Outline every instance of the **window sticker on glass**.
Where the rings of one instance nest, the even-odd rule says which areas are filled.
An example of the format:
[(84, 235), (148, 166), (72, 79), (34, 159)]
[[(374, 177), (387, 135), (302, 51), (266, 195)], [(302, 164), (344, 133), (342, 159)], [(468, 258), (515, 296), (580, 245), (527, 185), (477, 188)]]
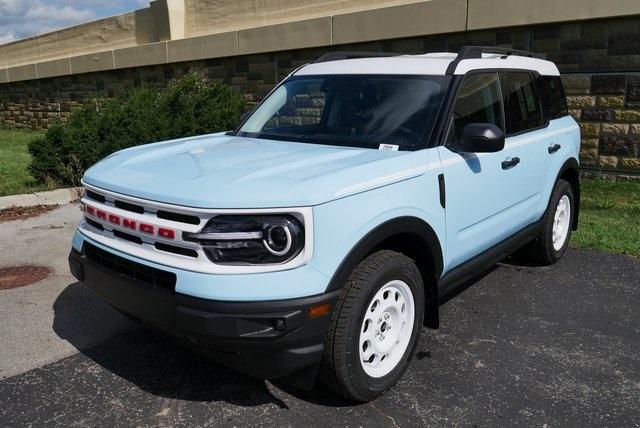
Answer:
[(380, 144), (379, 146), (379, 150), (385, 150), (398, 151), (399, 147), (398, 145), (386, 144)]

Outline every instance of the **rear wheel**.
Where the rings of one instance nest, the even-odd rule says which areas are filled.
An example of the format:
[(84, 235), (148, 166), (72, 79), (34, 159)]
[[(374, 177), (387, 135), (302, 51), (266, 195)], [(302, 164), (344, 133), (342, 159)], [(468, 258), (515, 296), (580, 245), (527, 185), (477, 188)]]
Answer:
[(397, 252), (384, 250), (367, 257), (352, 272), (337, 303), (326, 338), (321, 375), (321, 379), (330, 387), (345, 397), (356, 401), (370, 401), (394, 385), (404, 373), (413, 354), (424, 316), (424, 289), (419, 270), (411, 259)]
[(569, 244), (574, 215), (575, 215), (575, 203), (573, 191), (571, 186), (566, 180), (559, 180), (553, 190), (549, 205), (542, 220), (542, 227), (538, 237), (534, 242), (530, 243), (526, 250), (532, 260), (543, 265), (549, 265), (558, 261), (562, 256), (566, 250)]

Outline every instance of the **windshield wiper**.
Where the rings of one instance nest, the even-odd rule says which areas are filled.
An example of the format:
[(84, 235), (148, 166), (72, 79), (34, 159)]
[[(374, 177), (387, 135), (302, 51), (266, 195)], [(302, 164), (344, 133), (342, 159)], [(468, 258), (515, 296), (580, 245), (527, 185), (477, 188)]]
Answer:
[(301, 134), (293, 134), (287, 133), (283, 134), (279, 133), (270, 133), (258, 132), (260, 133), (256, 133), (255, 138), (264, 138), (271, 139), (269, 138), (284, 139), (291, 139), (308, 140), (308, 139), (305, 135)]

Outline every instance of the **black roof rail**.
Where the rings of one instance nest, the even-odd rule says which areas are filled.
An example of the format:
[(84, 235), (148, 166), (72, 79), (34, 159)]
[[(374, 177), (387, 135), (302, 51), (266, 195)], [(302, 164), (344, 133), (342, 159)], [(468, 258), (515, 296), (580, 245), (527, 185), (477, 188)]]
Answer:
[(505, 56), (515, 55), (539, 59), (543, 59), (543, 56), (529, 51), (510, 48), (483, 46), (463, 46), (459, 51), (457, 56), (453, 62), (449, 66), (446, 73), (448, 75), (452, 75), (460, 61), (467, 59), (478, 59), (482, 58), (482, 54), (497, 54)]
[(334, 61), (342, 60), (355, 59), (365, 58), (386, 57), (401, 56), (406, 54), (386, 52), (367, 52), (345, 51), (333, 51), (335, 52), (330, 52), (323, 55), (314, 61), (314, 63), (318, 63)]

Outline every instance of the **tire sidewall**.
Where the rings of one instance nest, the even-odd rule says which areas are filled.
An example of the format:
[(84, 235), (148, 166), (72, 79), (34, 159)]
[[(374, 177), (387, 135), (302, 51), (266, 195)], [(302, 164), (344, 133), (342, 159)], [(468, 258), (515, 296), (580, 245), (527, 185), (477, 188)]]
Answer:
[[(352, 383), (359, 391), (369, 391), (371, 397), (375, 397), (391, 387), (397, 382), (406, 369), (413, 355), (424, 317), (424, 286), (417, 267), (408, 259), (405, 263), (400, 263), (380, 269), (370, 278), (366, 288), (366, 292), (361, 293), (358, 300), (357, 316), (352, 317), (348, 331), (348, 340), (347, 359), (349, 366), (353, 368), (349, 371)], [(392, 371), (386, 375), (379, 378), (370, 377), (364, 370), (360, 361), (360, 352), (359, 347), (360, 331), (365, 313), (368, 309), (369, 303), (375, 295), (384, 285), (393, 280), (400, 280), (405, 282), (409, 287), (412, 293), (414, 301), (414, 321), (411, 333), (411, 337), (403, 356)]]
[[(569, 245), (575, 213), (575, 201), (573, 191), (570, 184), (564, 180), (559, 180), (554, 188), (550, 202), (548, 215), (544, 227), (544, 240), (545, 250), (551, 257), (551, 259), (556, 260), (560, 259), (568, 247)], [(553, 243), (553, 233), (554, 219), (558, 204), (561, 199), (564, 195), (568, 196), (570, 205), (570, 210), (569, 229), (563, 245), (559, 250), (555, 250)]]

